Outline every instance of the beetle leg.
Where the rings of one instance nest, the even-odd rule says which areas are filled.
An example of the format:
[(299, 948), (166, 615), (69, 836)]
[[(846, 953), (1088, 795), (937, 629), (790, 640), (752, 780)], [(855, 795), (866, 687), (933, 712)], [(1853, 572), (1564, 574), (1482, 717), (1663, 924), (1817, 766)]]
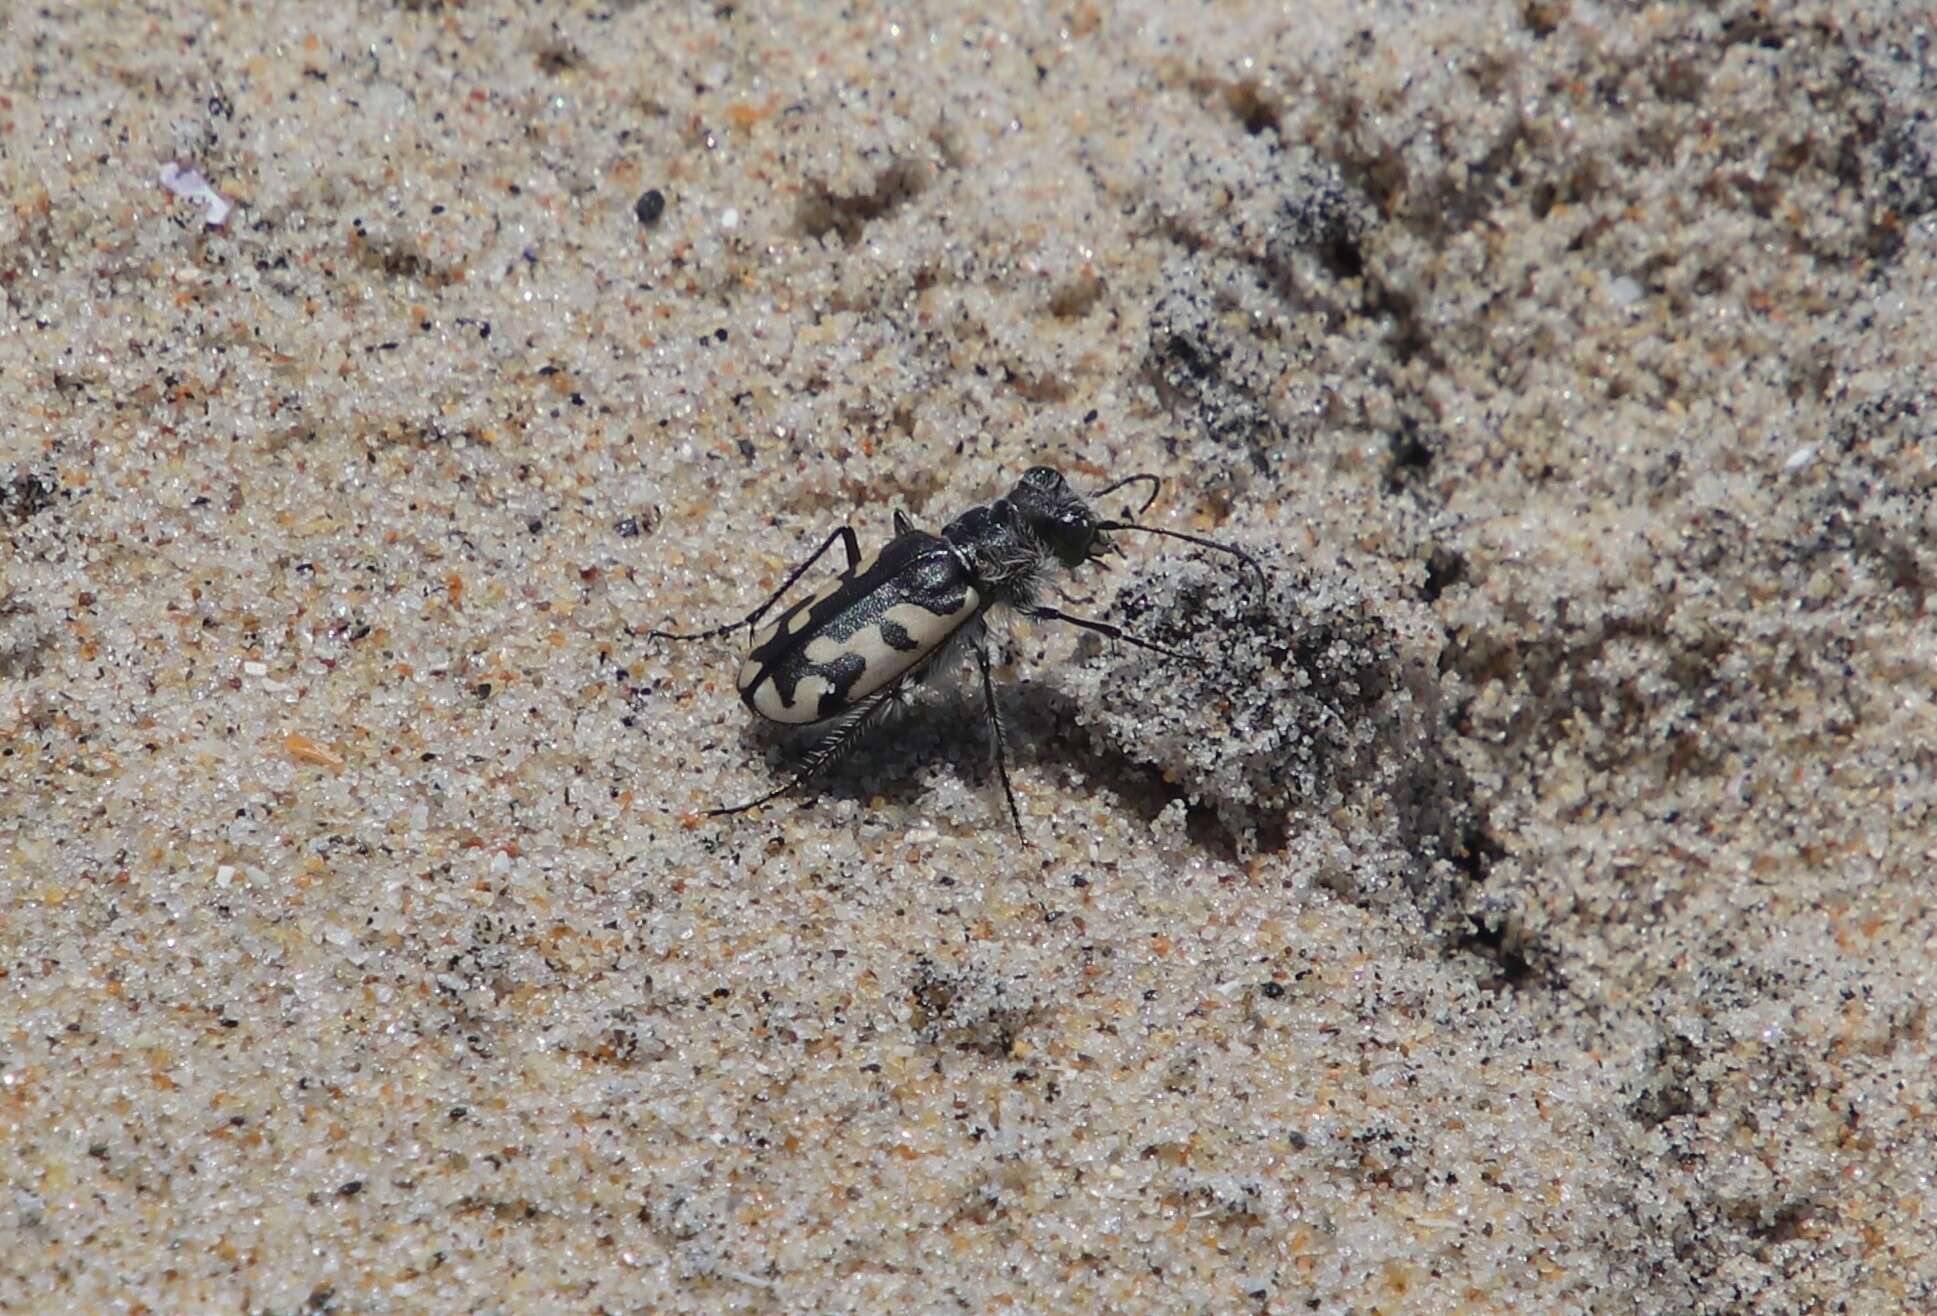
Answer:
[(1159, 645), (1130, 634), (1115, 624), (1077, 617), (1043, 605), (1031, 605), (1017, 609), (1024, 615), (1035, 619), (1061, 621), (1137, 647), (1178, 659), (1200, 663), (1205, 661), (1197, 655)]
[(980, 670), (990, 722), (994, 756), (998, 774), (1018, 836), (1026, 839), (1006, 764), (1005, 738), (990, 663), (985, 644), (978, 640), (974, 646), (974, 653)]
[[(1096, 521), (1094, 528), (1099, 532), (1133, 531), (1177, 539), (1232, 556), (1251, 569), (1256, 575), (1261, 586), (1268, 585), (1268, 577), (1262, 565), (1250, 555), (1230, 545), (1192, 534), (1143, 524), (1128, 520), (1116, 521)], [(1093, 554), (1091, 561), (1097, 560)]]
[(804, 783), (848, 753), (870, 729), (880, 721), (901, 688), (898, 682), (869, 697), (855, 708), (836, 720), (828, 731), (806, 755), (799, 770), (780, 786), (757, 798), (738, 805), (717, 807), (706, 811), (709, 816), (726, 816), (745, 812), (766, 803)]
[(848, 570), (852, 570), (862, 561), (857, 538), (851, 525), (843, 525), (835, 530), (812, 555), (794, 569), (777, 591), (758, 608), (742, 619), (697, 633), (675, 633), (655, 630), (647, 633), (646, 638), (684, 641), (713, 638), (729, 634), (744, 625), (751, 630), (763, 615), (785, 596), (822, 555), (839, 540), (846, 553)]

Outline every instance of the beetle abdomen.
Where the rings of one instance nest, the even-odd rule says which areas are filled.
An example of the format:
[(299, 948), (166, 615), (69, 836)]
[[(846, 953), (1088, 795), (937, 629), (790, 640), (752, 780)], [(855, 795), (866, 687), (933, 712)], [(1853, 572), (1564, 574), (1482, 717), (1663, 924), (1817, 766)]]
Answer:
[(736, 682), (747, 707), (770, 720), (793, 724), (813, 723), (836, 716), (907, 675), (978, 613), (982, 602), (962, 561), (943, 539), (925, 532), (911, 530), (786, 612), (758, 636)]

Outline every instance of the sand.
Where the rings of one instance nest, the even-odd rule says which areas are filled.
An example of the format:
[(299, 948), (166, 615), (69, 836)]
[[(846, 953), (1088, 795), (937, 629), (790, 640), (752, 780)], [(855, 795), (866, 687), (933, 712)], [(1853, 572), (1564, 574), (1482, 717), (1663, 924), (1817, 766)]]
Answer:
[[(23, 1311), (623, 1311), (1910, 1312), (1937, 1308), (1937, 1022), (1933, 1022), (1937, 584), (1937, 52), (1923, 4), (1017, 6), (259, 4), (214, 11), (23, 5), (0, 30), (0, 1231), (0, 1308)], [(798, 751), (756, 728), (734, 692), (741, 642), (647, 639), (744, 615), (838, 524), (878, 546), (898, 509), (932, 530), (1042, 461), (1087, 489), (1140, 470), (1166, 481), (1148, 522), (1242, 547), (1269, 580), (1170, 539), (1125, 534), (1114, 572), (1070, 578), (1068, 607), (1194, 654), (1177, 660), (1035, 622), (998, 625), (998, 673), (1024, 837), (1009, 826), (971, 667), (805, 792), (729, 819), (702, 812), (770, 790)]]

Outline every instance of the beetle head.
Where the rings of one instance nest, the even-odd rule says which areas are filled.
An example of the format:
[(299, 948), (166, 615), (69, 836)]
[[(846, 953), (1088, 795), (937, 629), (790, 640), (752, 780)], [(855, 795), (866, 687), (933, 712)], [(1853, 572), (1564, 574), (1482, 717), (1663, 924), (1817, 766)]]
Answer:
[(1063, 475), (1052, 467), (1038, 466), (1028, 469), (1005, 498), (1025, 528), (1067, 568), (1075, 568), (1110, 550), (1087, 501), (1070, 487)]

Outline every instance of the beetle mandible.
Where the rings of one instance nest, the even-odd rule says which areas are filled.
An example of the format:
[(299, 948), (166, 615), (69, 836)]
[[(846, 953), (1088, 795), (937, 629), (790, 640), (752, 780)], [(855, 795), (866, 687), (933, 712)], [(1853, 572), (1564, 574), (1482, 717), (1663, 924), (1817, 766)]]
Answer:
[(1147, 484), (1150, 492), (1135, 516), (1155, 503), (1162, 482), (1153, 474), (1131, 474), (1085, 496), (1075, 491), (1057, 469), (1038, 465), (1028, 470), (1005, 496), (963, 512), (936, 534), (916, 528), (899, 509), (894, 514), (895, 536), (877, 553), (862, 555), (852, 525), (839, 526), (758, 608), (740, 620), (697, 633), (649, 632), (647, 638), (686, 641), (718, 637), (758, 623), (838, 541), (845, 551), (846, 569), (820, 589), (794, 603), (754, 635), (735, 685), (750, 710), (778, 724), (827, 724), (828, 730), (789, 780), (757, 799), (706, 811), (715, 817), (748, 811), (800, 785), (846, 753), (909, 689), (946, 669), (965, 647), (980, 671), (997, 770), (1018, 835), (1023, 827), (1007, 768), (1004, 736), (986, 640), (986, 615), (998, 606), (1032, 619), (1062, 622), (1173, 658), (1200, 662), (1195, 656), (1136, 637), (1111, 623), (1071, 615), (1040, 601), (1054, 574), (1093, 564), (1120, 550), (1108, 535), (1131, 530), (1176, 539), (1232, 556), (1265, 579), (1257, 560), (1237, 548), (1188, 533), (1139, 524), (1127, 510), (1122, 519), (1098, 518), (1091, 504), (1128, 485)]

